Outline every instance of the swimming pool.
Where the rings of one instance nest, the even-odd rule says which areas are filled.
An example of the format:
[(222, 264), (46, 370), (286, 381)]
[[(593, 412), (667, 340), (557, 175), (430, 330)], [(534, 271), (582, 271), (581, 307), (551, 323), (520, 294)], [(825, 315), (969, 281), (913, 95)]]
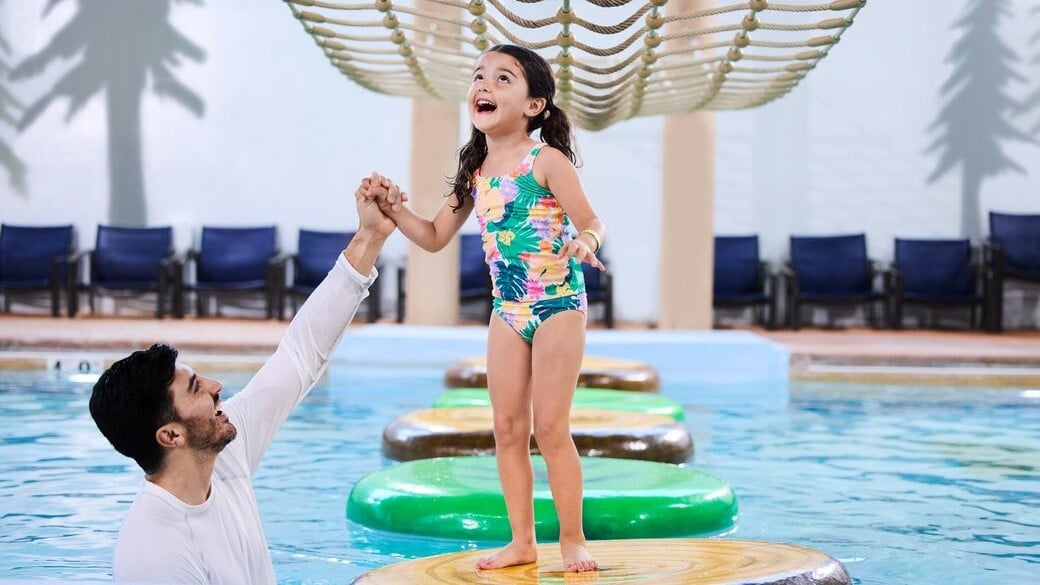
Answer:
[[(1032, 583), (1040, 569), (1040, 399), (1029, 391), (807, 383), (790, 385), (788, 401), (705, 400), (702, 386), (693, 380), (662, 375), (663, 393), (683, 402), (696, 449), (693, 465), (727, 480), (738, 494), (741, 514), (731, 537), (783, 541), (819, 549), (845, 562), (856, 583)], [(379, 454), (382, 426), (405, 411), (427, 408), (440, 391), (443, 369), (420, 364), (394, 367), (339, 363), (299, 407), (274, 442), (256, 478), (256, 492), (280, 583), (344, 583), (369, 569), (408, 558), (475, 548), (475, 543), (421, 539), (373, 532), (346, 522), (344, 508), (351, 485), (365, 473), (390, 464)], [(112, 547), (121, 518), (142, 480), (138, 468), (111, 450), (86, 413), (89, 383), (70, 381), (68, 373), (8, 370), (0, 373), (0, 577), (7, 579), (57, 578), (75, 581), (108, 580)], [(220, 375), (228, 391), (242, 387), (249, 374), (240, 372)]]

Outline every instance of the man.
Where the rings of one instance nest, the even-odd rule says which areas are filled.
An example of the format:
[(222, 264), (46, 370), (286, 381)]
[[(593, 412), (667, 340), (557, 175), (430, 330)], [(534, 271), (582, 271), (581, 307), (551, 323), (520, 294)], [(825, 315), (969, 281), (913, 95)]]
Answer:
[(314, 291), (292, 321), (276, 351), (242, 391), (223, 404), (220, 399), (221, 384), (176, 361), (177, 350), (158, 344), (118, 361), (102, 374), (95, 386), (88, 406), (98, 427), (118, 452), (134, 459), (146, 473), (145, 480), (125, 518), (115, 548), (113, 570), (115, 581), (146, 583), (253, 584), (276, 583), (251, 481), (260, 461), (277, 430), (325, 370), (329, 357), (377, 275), (373, 263), (394, 225), (373, 202), (362, 199), (360, 189), (355, 195), (359, 218), (358, 231), (323, 282)]

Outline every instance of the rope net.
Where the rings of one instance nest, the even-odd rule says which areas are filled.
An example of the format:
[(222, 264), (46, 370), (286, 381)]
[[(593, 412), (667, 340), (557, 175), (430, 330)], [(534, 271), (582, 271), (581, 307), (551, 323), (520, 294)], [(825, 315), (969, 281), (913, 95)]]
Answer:
[(557, 80), (557, 103), (568, 111), (576, 125), (593, 131), (631, 117), (709, 110), (743, 109), (763, 105), (789, 92), (824, 58), (853, 22), (866, 0), (838, 0), (827, 2), (752, 0), (683, 11), (689, 2), (662, 0), (380, 0), (365, 2), (286, 0), (291, 10), (334, 67), (360, 86), (386, 94), (424, 99), (463, 101), (469, 89), (474, 63), (482, 51), (496, 44), (515, 44), (534, 49), (550, 62)]

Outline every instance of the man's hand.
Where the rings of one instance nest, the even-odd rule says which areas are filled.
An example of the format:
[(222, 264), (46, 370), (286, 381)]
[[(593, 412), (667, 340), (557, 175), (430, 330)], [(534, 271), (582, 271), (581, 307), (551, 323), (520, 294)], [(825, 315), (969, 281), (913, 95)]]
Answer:
[(368, 199), (376, 201), (383, 212), (392, 217), (394, 213), (402, 210), (404, 202), (408, 201), (408, 195), (399, 188), (392, 180), (374, 171), (371, 176), (362, 180), (364, 196)]
[(359, 231), (369, 231), (384, 238), (390, 235), (396, 227), (395, 223), (380, 210), (377, 200), (368, 195), (370, 179), (366, 178), (358, 188), (355, 193), (357, 211), (359, 219)]

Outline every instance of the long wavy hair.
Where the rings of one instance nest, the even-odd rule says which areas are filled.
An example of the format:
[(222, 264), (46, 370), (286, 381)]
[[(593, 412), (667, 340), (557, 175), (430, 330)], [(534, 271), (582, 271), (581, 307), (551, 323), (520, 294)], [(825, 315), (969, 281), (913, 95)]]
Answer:
[[(567, 114), (554, 103), (555, 81), (550, 65), (540, 56), (530, 49), (513, 45), (495, 45), (486, 51), (504, 53), (516, 59), (522, 67), (528, 86), (529, 97), (545, 99), (546, 105), (542, 113), (529, 119), (527, 126), (528, 135), (540, 129), (540, 139), (563, 153), (574, 165), (578, 161), (572, 146), (571, 125)], [(462, 208), (466, 199), (472, 195), (474, 173), (480, 168), (487, 155), (487, 143), (485, 134), (472, 126), (470, 139), (458, 152), (458, 170), (452, 182), (452, 192), (448, 195), (456, 198), (451, 208), (457, 212)]]

